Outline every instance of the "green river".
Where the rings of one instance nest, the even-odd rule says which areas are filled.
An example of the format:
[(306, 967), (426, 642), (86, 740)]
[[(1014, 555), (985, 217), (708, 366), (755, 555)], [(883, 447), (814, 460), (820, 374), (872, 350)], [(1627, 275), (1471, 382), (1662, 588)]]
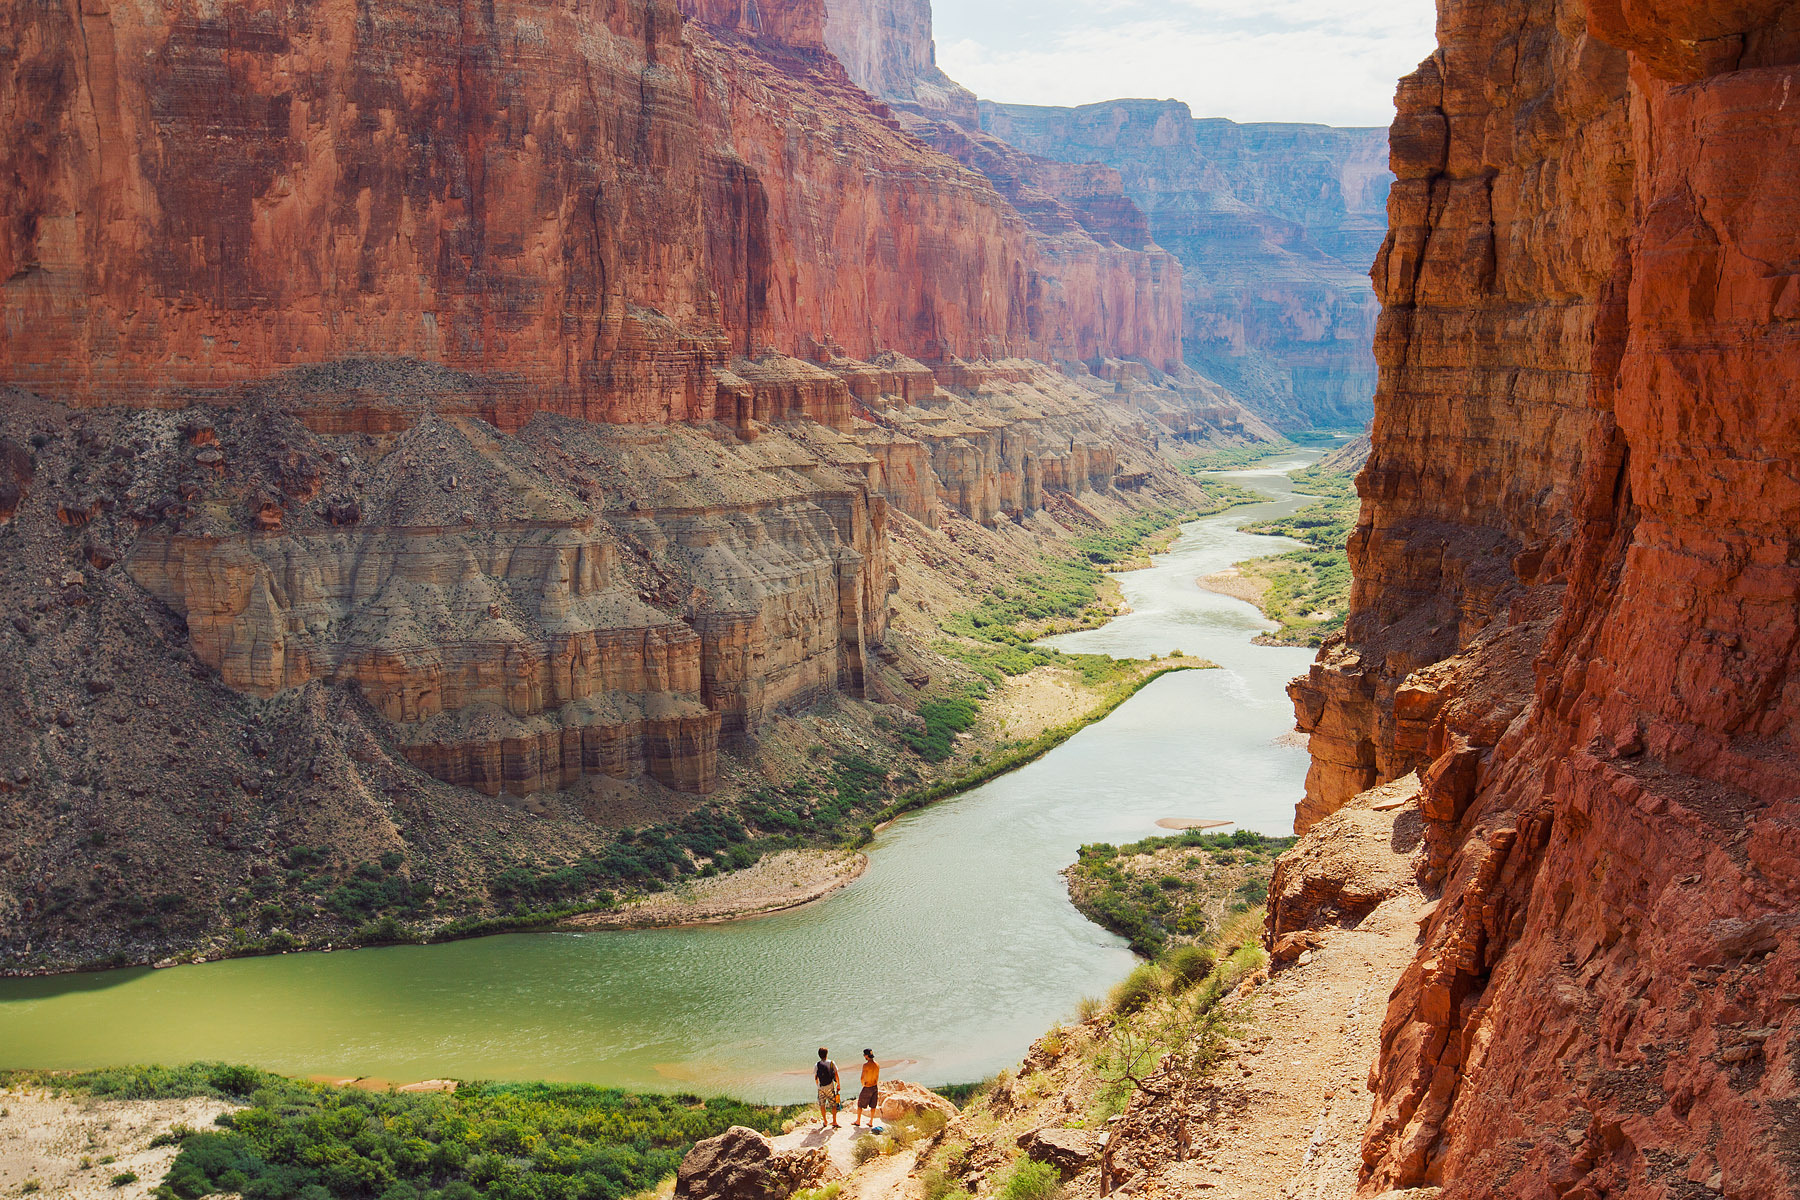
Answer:
[(1239, 524), (1299, 507), (1283, 472), (1314, 458), (1307, 453), (1234, 476), (1280, 499), (1196, 521), (1152, 568), (1119, 577), (1132, 612), (1099, 630), (1053, 639), (1063, 649), (1140, 656), (1179, 649), (1211, 659), (1223, 669), (1165, 675), (1100, 722), (1027, 767), (897, 822), (875, 840), (867, 873), (849, 887), (807, 908), (727, 925), (663, 931), (523, 934), (445, 944), (239, 959), (163, 970), (133, 969), (0, 982), (0, 1066), (53, 1068), (208, 1059), (244, 1062), (299, 1076), (363, 1076), (401, 1081), (438, 1077), (565, 1080), (795, 1102), (809, 1095), (809, 1064), (818, 1045), (852, 1062), (863, 1046), (904, 1063), (894, 1074), (934, 1084), (979, 1079), (1017, 1061), (1030, 1042), (1088, 994), (1102, 994), (1134, 961), (1119, 939), (1090, 924), (1069, 904), (1059, 872), (1085, 841), (1129, 841), (1155, 833), (1159, 817), (1216, 818), (1268, 833), (1288, 833), (1307, 767), (1306, 753), (1283, 736), (1292, 726), (1284, 682), (1307, 668), (1311, 651), (1254, 647), (1250, 639), (1268, 625), (1250, 605), (1197, 589), (1195, 578), (1289, 543), (1237, 532)]

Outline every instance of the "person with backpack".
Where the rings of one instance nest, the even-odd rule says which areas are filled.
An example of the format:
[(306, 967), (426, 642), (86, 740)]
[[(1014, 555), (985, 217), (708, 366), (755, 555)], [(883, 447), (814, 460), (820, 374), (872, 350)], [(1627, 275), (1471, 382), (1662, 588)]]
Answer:
[(821, 1047), (818, 1052), (819, 1061), (815, 1066), (815, 1077), (818, 1088), (817, 1094), (821, 1121), (821, 1129), (838, 1127), (838, 1113), (841, 1108), (839, 1071), (834, 1062), (829, 1059), (827, 1048)]

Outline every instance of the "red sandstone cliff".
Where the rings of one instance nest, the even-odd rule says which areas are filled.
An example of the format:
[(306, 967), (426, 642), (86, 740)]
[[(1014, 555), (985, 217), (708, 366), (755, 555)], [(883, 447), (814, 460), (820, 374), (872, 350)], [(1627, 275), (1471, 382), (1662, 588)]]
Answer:
[(1440, 10), (1440, 50), (1400, 86), (1388, 239), (1373, 275), (1384, 306), (1376, 345), (1382, 371), (1361, 520), (1350, 544), (1357, 582), (1347, 633), (1292, 690), (1315, 753), (1301, 829), (1372, 783), (1420, 768), (1431, 883), (1442, 892), (1388, 1011), (1364, 1156), (1366, 1192), (1433, 1183), (1455, 1196), (1794, 1196), (1800, 1193), (1800, 806), (1796, 747), (1800, 494), (1791, 478), (1800, 432), (1785, 396), (1800, 376), (1800, 144), (1793, 81), (1800, 72), (1800, 16), (1787, 4), (1447, 3)]
[(10, 8), (0, 19), (11, 55), (0, 75), (0, 119), (19, 132), (0, 152), (9, 190), (0, 259), (0, 378), (85, 403), (176, 403), (198, 391), (247, 384), (293, 368), (357, 357), (412, 358), (464, 371), (477, 410), (510, 426), (543, 409), (611, 421), (707, 420), (713, 415), (715, 369), (731, 350), (804, 352), (826, 339), (863, 358), (888, 348), (923, 357), (1023, 354), (1044, 359), (1126, 354), (1173, 367), (1179, 356), (1175, 306), (1139, 308), (1131, 325), (1110, 319), (1085, 277), (1067, 281), (1032, 249), (1026, 227), (984, 181), (917, 145), (851, 84), (823, 45), (825, 8), (814, 0), (748, 5), (706, 0), (687, 21), (665, 0), (595, 0), (572, 7), (297, 9), (241, 4), (149, 10)]
[[(226, 898), (296, 843), (408, 860), (485, 897), (464, 852), (522, 807), (590, 852), (622, 823), (679, 820), (734, 771), (763, 770), (759, 741), (826, 699), (910, 700), (931, 680), (890, 645), (890, 520), (1011, 527), (1054, 505), (1076, 515), (1193, 495), (1157, 450), (1164, 438), (1267, 437), (1267, 427), (1180, 366), (1179, 268), (1095, 198), (1049, 238), (982, 175), (926, 144), (855, 84), (827, 47), (827, 9), (817, 0), (582, 0), (570, 6), (226, 3), (0, 10), (0, 198), (0, 594), (6, 605), (0, 715), (0, 952), (77, 958), (172, 937), (132, 892), (145, 872), (195, 880), (188, 926), (224, 919)], [(139, 857), (133, 873), (112, 870), (97, 849), (110, 833)]]

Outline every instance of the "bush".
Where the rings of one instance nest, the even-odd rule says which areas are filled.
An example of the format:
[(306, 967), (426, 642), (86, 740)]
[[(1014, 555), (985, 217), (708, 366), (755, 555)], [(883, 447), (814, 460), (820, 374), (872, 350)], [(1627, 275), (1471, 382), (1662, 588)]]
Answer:
[(900, 738), (920, 757), (929, 762), (941, 762), (949, 757), (955, 735), (965, 731), (975, 723), (977, 709), (973, 700), (966, 698), (948, 698), (923, 701), (917, 711), (925, 726), (923, 733), (908, 727), (897, 731)]
[(109, 1186), (113, 1188), (123, 1187), (138, 1181), (139, 1177), (134, 1171), (126, 1170), (113, 1175), (109, 1182)]
[(923, 1193), (923, 1200), (943, 1200), (953, 1192), (960, 1190), (954, 1181), (941, 1169), (931, 1168), (921, 1174), (921, 1182)]
[(924, 1109), (891, 1122), (888, 1127), (888, 1135), (899, 1148), (909, 1147), (917, 1141), (927, 1139), (942, 1131), (948, 1120), (946, 1113), (936, 1109)]
[(859, 1166), (882, 1153), (882, 1148), (880, 1140), (874, 1136), (867, 1133), (856, 1138), (852, 1145), (852, 1159)]
[[(141, 1099), (226, 1095), (250, 1105), (222, 1116), (217, 1129), (168, 1131), (181, 1148), (156, 1194), (164, 1200), (192, 1200), (220, 1193), (237, 1193), (254, 1200), (623, 1200), (672, 1175), (693, 1143), (740, 1124), (767, 1133), (779, 1128), (784, 1111), (722, 1099), (637, 1094), (583, 1085), (478, 1083), (448, 1093), (382, 1094), (294, 1081), (236, 1065), (198, 1064), (179, 1068), (118, 1068), (53, 1078), (55, 1086), (89, 1095)], [(11, 1083), (37, 1076), (0, 1076)]]
[(1195, 945), (1184, 945), (1171, 950), (1163, 962), (1178, 989), (1185, 989), (1203, 981), (1213, 970), (1216, 956), (1209, 950)]
[(1077, 1019), (1084, 1023), (1102, 1015), (1105, 1010), (1105, 1002), (1099, 998), (1091, 996), (1083, 996), (1077, 1001), (1076, 1012)]
[(1049, 1165), (1029, 1159), (1021, 1159), (1016, 1165), (999, 1192), (1000, 1200), (1053, 1200), (1061, 1193), (1061, 1184), (1057, 1172)]
[(1162, 983), (1159, 971), (1152, 964), (1140, 964), (1113, 988), (1110, 997), (1110, 1007), (1119, 1015), (1129, 1015), (1141, 1009), (1162, 992)]

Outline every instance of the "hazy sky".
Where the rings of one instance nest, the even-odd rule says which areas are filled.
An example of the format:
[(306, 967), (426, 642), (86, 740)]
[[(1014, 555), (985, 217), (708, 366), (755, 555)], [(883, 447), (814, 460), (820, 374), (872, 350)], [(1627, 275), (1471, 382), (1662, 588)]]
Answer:
[(1221, 116), (1243, 121), (1310, 121), (1341, 125), (1389, 125), (1394, 83), (1433, 50), (1434, 0), (933, 0), (939, 64), (949, 75), (987, 100), (1070, 106), (1121, 97), (1174, 98), (1188, 102), (1196, 116)]

